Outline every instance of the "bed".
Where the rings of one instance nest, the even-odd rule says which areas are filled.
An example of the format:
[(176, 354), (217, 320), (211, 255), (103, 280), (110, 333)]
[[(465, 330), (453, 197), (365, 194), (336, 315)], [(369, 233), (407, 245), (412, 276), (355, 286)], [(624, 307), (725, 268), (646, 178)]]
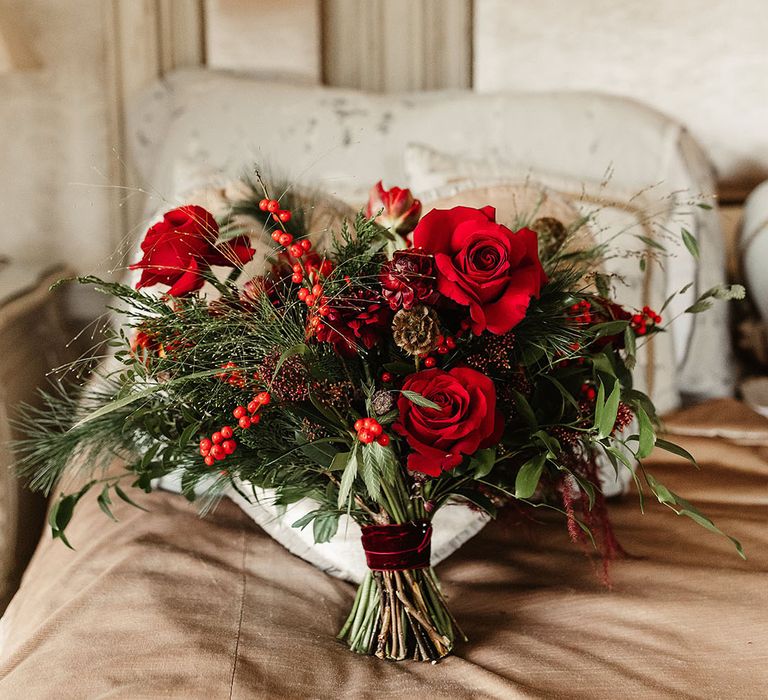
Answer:
[[(651, 467), (663, 482), (705, 508), (720, 527), (741, 540), (750, 558), (743, 563), (727, 542), (652, 503), (642, 515), (632, 493), (611, 504), (612, 519), (629, 555), (612, 566), (610, 591), (601, 582), (595, 563), (570, 540), (561, 520), (540, 513), (501, 517), (439, 566), (439, 573), (451, 606), (471, 640), (437, 668), (413, 663), (390, 664), (354, 655), (333, 639), (352, 601), (354, 588), (290, 554), (228, 500), (204, 520), (181, 496), (160, 492), (139, 499), (147, 512), (117, 505), (118, 524), (108, 522), (94, 501), (82, 503), (68, 531), (75, 553), (44, 534), (17, 594), (0, 623), (0, 696), (9, 698), (92, 697), (423, 697), (762, 697), (767, 686), (768, 607), (765, 577), (768, 566), (768, 421), (729, 397), (733, 380), (726, 316), (722, 313), (701, 324), (690, 324), (657, 355), (657, 389), (666, 409), (675, 412), (687, 393), (706, 402), (669, 414), (666, 429), (699, 458), (702, 471), (666, 454), (654, 454)], [(678, 124), (629, 101), (590, 95), (473, 95), (464, 93), (384, 98), (326, 89), (278, 86), (208, 71), (181, 73), (154, 87), (136, 108), (131, 124), (134, 158), (153, 197), (147, 212), (180, 200), (182, 193), (223, 174), (231, 177), (256, 158), (330, 189), (347, 202), (356, 203), (379, 176), (392, 185), (407, 176), (399, 156), (410, 141), (509, 160), (565, 179), (599, 181), (608, 160), (614, 159), (614, 186), (629, 192), (664, 178), (668, 187), (712, 194), (714, 185), (706, 157)], [(698, 288), (724, 280), (722, 245), (716, 215), (702, 210), (693, 230), (707, 257), (695, 273)]]

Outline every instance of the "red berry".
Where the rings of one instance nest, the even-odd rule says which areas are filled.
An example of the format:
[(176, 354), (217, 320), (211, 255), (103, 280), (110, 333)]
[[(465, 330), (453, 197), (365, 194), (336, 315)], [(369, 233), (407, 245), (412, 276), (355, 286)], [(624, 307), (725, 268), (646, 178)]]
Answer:
[(199, 446), (201, 451), (205, 451), (206, 452), (210, 451), (210, 450), (212, 446), (212, 442), (209, 438), (205, 438), (200, 441), (200, 442)]
[(369, 444), (374, 441), (375, 437), (372, 433), (367, 430), (363, 430), (358, 433), (358, 439), (364, 444)]
[(432, 357), (433, 356), (429, 356), (424, 359), (424, 363), (425, 367), (430, 368), (435, 367), (436, 363), (436, 358)]
[(290, 246), (293, 241), (293, 236), (289, 233), (281, 233), (278, 239), (279, 244), (285, 246)]
[(286, 210), (283, 210), (278, 212), (278, 217), (280, 221), (284, 223), (288, 223), (291, 219), (292, 217), (291, 212)]
[(300, 301), (305, 301), (306, 299), (310, 294), (310, 290), (306, 288), (302, 288), (298, 291), (297, 295)]
[(377, 422), (376, 420), (370, 417), (365, 417), (363, 420), (363, 427), (366, 429), (370, 428), (371, 426), (376, 424)]
[(320, 296), (321, 295), (323, 290), (321, 286), (319, 284), (315, 284), (312, 288), (312, 294), (316, 296)]
[(222, 445), (216, 443), (211, 450), (210, 456), (214, 457), (217, 460), (221, 460), (226, 457), (226, 453)]
[(295, 284), (300, 284), (303, 280), (303, 275), (299, 273), (294, 273), (291, 278), (291, 281)]
[(377, 437), (376, 442), (383, 447), (384, 447), (388, 446), (390, 442), (390, 438), (387, 434), (383, 433)]
[(231, 427), (229, 426), (225, 426), (220, 429), (221, 435), (226, 439), (230, 439), (233, 435), (233, 431)]
[(247, 404), (247, 409), (249, 413), (254, 413), (258, 410), (260, 405), (257, 401), (253, 400)]
[(374, 435), (374, 437), (379, 437), (383, 432), (383, 428), (377, 421), (368, 429), (370, 433)]
[(642, 323), (643, 319), (642, 315), (638, 314), (634, 314), (631, 319), (633, 324), (638, 324)]
[(440, 345), (437, 350), (438, 354), (443, 355), (448, 354), (449, 350), (449, 348), (445, 345)]
[(315, 295), (310, 294), (306, 296), (305, 301), (306, 305), (311, 307), (315, 305), (316, 299)]
[(243, 416), (239, 419), (238, 423), (240, 428), (244, 430), (247, 429), (251, 426), (252, 422), (251, 418), (247, 416)]
[(234, 440), (226, 440), (221, 444), (224, 450), (227, 455), (231, 455), (235, 451), (237, 444)]
[(233, 411), (233, 416), (237, 419), (239, 419), (246, 415), (246, 409), (243, 405), (238, 405)]
[(211, 438), (212, 442), (214, 445), (220, 443), (224, 439), (222, 433), (218, 431), (212, 434)]
[(288, 249), (291, 256), (298, 258), (300, 258), (305, 252), (302, 246), (298, 244), (292, 244)]
[(365, 423), (363, 419), (359, 419), (355, 421), (354, 426), (353, 426), (355, 431), (359, 432), (365, 427)]
[(269, 200), (269, 201), (267, 205), (267, 210), (271, 213), (273, 213), (279, 210), (279, 202), (276, 200)]
[(271, 235), (272, 239), (276, 242), (278, 242), (280, 237), (283, 233), (279, 230), (274, 230)]
[(250, 417), (250, 424), (253, 426), (257, 425), (260, 421), (262, 417), (258, 414), (254, 414), (254, 415)]
[(293, 273), (303, 273), (303, 269), (301, 263), (297, 263), (292, 266)]
[(329, 260), (323, 260), (319, 268), (319, 272), (323, 277), (327, 277), (333, 270), (333, 263)]
[(204, 457), (204, 463), (208, 466), (212, 466), (215, 462), (215, 458), (211, 455), (210, 454)]
[(263, 405), (268, 405), (271, 401), (271, 396), (269, 392), (261, 392), (254, 398), (257, 402)]
[(267, 210), (269, 203), (270, 200), (265, 198), (265, 199), (260, 200), (259, 205), (258, 205), (260, 210), (265, 211)]
[(381, 380), (386, 383), (388, 383), (392, 381), (392, 374), (388, 372), (384, 372), (383, 374), (382, 372)]
[(199, 451), (199, 454), (204, 457), (208, 456), (210, 451), (211, 450), (205, 450), (201, 448)]
[(446, 344), (449, 349), (452, 350), (456, 348), (456, 342), (454, 338), (451, 336), (447, 336), (445, 342)]
[[(305, 239), (300, 240), (299, 243), (305, 252), (307, 252), (311, 249), (312, 245), (312, 244), (310, 240), (305, 238)], [(322, 264), (320, 270), (322, 274)]]

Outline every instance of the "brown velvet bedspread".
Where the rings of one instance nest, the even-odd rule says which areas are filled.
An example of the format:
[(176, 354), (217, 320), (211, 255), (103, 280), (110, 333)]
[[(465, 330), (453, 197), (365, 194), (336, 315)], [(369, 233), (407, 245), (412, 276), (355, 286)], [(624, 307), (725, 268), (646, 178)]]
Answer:
[(495, 522), (437, 569), (453, 609), (471, 639), (441, 664), (391, 663), (355, 656), (333, 638), (352, 602), (354, 587), (326, 575), (282, 549), (228, 501), (204, 521), (180, 496), (160, 493), (141, 499), (151, 513), (118, 506), (119, 524), (109, 523), (91, 499), (83, 503), (68, 532), (76, 553), (45, 535), (2, 625), (1, 698), (295, 698), (496, 697), (619, 698), (764, 698), (768, 690), (768, 423), (735, 402), (719, 401), (674, 416), (669, 426), (686, 432), (751, 424), (751, 447), (707, 436), (675, 438), (698, 456), (702, 471), (664, 453), (654, 455), (651, 470), (658, 478), (699, 505), (725, 530), (742, 540), (750, 560), (742, 562), (727, 542), (653, 502), (641, 516), (634, 496), (611, 507), (618, 536), (632, 556), (612, 566), (613, 591), (605, 590), (583, 553), (569, 541), (561, 520), (535, 512), (540, 523)]

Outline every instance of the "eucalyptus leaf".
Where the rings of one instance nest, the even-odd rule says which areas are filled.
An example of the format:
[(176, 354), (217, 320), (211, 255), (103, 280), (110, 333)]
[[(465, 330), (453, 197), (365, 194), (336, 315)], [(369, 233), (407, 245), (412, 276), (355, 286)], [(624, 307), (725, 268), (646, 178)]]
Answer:
[(429, 408), (441, 411), (442, 409), (439, 405), (416, 392), (409, 390), (401, 390), (402, 395), (409, 399), (413, 403), (418, 406)]
[(641, 407), (636, 407), (636, 413), (639, 424), (639, 444), (637, 454), (638, 459), (644, 459), (650, 455), (653, 450), (655, 443), (655, 432), (652, 424), (647, 414)]
[(681, 233), (683, 242), (686, 247), (691, 254), (694, 258), (698, 259), (700, 254), (699, 249), (698, 243), (696, 239), (687, 229), (683, 228)]
[(601, 439), (609, 436), (613, 430), (616, 420), (621, 394), (621, 386), (617, 379), (610, 394), (605, 403), (604, 409), (600, 417), (599, 431), (598, 436)]
[(521, 499), (526, 499), (531, 497), (535, 492), (542, 474), (546, 460), (546, 455), (539, 454), (526, 462), (520, 469), (516, 477), (515, 486), (515, 497)]

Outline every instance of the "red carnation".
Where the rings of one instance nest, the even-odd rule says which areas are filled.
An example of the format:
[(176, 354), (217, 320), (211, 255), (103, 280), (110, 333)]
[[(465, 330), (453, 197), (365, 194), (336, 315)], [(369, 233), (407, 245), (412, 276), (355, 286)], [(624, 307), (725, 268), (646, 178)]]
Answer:
[(440, 293), (461, 305), (469, 307), (473, 333), (479, 335), (486, 330), (495, 334), (506, 334), (523, 319), (527, 311), (531, 297), (538, 297), (547, 279), (538, 257), (537, 233), (525, 228), (515, 232), (495, 222), (495, 208), (489, 207), (481, 208), (456, 207), (449, 210), (432, 210), (421, 219), (413, 234), (414, 245), (434, 255), (437, 272), (437, 288)]
[(369, 349), (375, 346), (390, 326), (391, 312), (379, 294), (369, 289), (360, 288), (353, 290), (347, 290), (332, 298), (324, 300), (321, 311), (311, 319), (317, 341), (332, 343), (340, 354), (348, 357), (357, 354), (360, 346)]
[(485, 375), (467, 367), (456, 367), (447, 372), (437, 368), (418, 372), (407, 377), (402, 390), (415, 392), (438, 405), (440, 409), (420, 407), (402, 394), (398, 401), (399, 418), (392, 428), (405, 438), (412, 451), (408, 458), (408, 469), (432, 476), (439, 476), (442, 471), (449, 471), (461, 463), (464, 455), (470, 455), (499, 441), (503, 428), (503, 417), (496, 407), (496, 391), (492, 380)]
[(385, 263), (382, 267), (380, 277), (382, 288), (382, 295), (389, 304), (392, 310), (405, 309), (410, 309), (416, 304), (432, 305), (437, 300), (438, 296), (435, 286), (436, 282), (434, 264), (434, 258), (417, 249), (395, 251), (392, 259)]
[(205, 282), (204, 275), (212, 266), (237, 268), (251, 260), (255, 252), (250, 246), (247, 237), (238, 237), (217, 245), (219, 229), (213, 215), (200, 206), (188, 205), (164, 213), (163, 219), (148, 230), (141, 245), (143, 256), (140, 261), (130, 266), (131, 270), (142, 269), (142, 275), (135, 288), (139, 289), (158, 284), (170, 285), (168, 294), (172, 296), (184, 296), (201, 288)]
[(413, 230), (419, 220), (422, 208), (421, 203), (418, 199), (414, 199), (410, 190), (394, 187), (388, 190), (384, 188), (381, 180), (370, 191), (369, 200), (366, 211), (366, 216), (370, 218), (383, 210), (376, 218), (377, 223), (393, 232), (404, 236)]

